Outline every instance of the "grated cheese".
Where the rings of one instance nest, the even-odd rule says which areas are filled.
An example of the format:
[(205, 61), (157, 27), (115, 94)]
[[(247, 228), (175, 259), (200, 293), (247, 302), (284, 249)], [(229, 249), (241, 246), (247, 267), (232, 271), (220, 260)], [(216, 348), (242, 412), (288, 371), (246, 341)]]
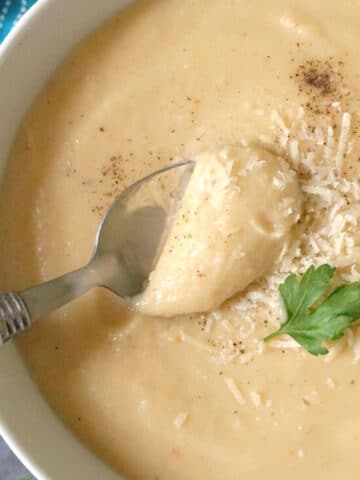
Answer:
[(360, 327), (357, 327), (355, 331), (354, 330), (354, 335), (352, 347), (353, 357), (353, 363), (356, 364), (359, 362), (360, 358)]
[(205, 327), (204, 328), (204, 332), (208, 335), (210, 334), (212, 327), (213, 323), (213, 319), (212, 317), (208, 317), (206, 321)]
[(226, 332), (230, 332), (234, 329), (233, 328), (229, 321), (225, 318), (223, 319), (222, 319), (220, 323), (224, 330), (228, 331)]
[(319, 145), (323, 145), (325, 141), (324, 139), (324, 135), (322, 129), (318, 127), (316, 127), (315, 132), (316, 144)]
[(299, 449), (297, 453), (298, 456), (301, 460), (304, 456), (304, 452), (303, 449)]
[(269, 342), (269, 347), (276, 349), (299, 349), (300, 347), (298, 343), (290, 337), (287, 338), (282, 340), (274, 339)]
[(224, 380), (226, 385), (231, 393), (238, 404), (242, 406), (246, 404), (245, 398), (244, 397), (237, 386), (233, 378), (229, 377), (225, 377)]
[(176, 416), (174, 420), (174, 424), (177, 429), (180, 429), (184, 424), (187, 420), (189, 415), (187, 412), (179, 412), (177, 416)]
[(250, 398), (253, 404), (256, 408), (258, 408), (262, 406), (262, 400), (261, 395), (257, 392), (254, 391), (250, 392)]
[[(278, 287), (291, 272), (301, 276), (311, 265), (317, 266), (327, 263), (340, 268), (339, 275), (342, 281), (349, 282), (360, 281), (360, 271), (356, 267), (360, 262), (360, 237), (358, 233), (360, 228), (360, 186), (358, 181), (345, 178), (342, 173), (344, 157), (350, 150), (352, 140), (350, 136), (351, 118), (350, 114), (342, 111), (340, 103), (335, 102), (333, 115), (337, 116), (336, 122), (333, 117), (321, 119), (315, 129), (307, 124), (304, 109), (300, 108), (292, 118), (284, 118), (275, 110), (270, 113), (273, 135), (280, 140), (277, 147), (280, 155), (286, 157), (294, 170), (301, 173), (299, 177), (304, 199), (304, 214), (297, 234), (285, 244), (280, 254), (275, 272), (247, 289), (245, 293), (229, 302), (229, 309), (214, 312), (208, 317), (204, 329), (206, 334), (220, 341), (211, 348), (191, 337), (183, 336), (183, 340), (200, 350), (209, 353), (215, 362), (223, 364), (235, 362), (244, 365), (263, 353), (264, 347), (263, 342), (252, 343), (259, 335), (257, 325), (265, 320), (270, 332), (279, 326), (278, 312), (280, 307)], [(347, 334), (346, 340), (337, 342), (329, 347), (330, 353), (324, 360), (331, 363), (346, 347), (352, 351), (354, 362), (360, 361), (360, 330), (351, 340), (351, 333)], [(272, 340), (265, 348), (290, 350), (297, 355), (302, 355), (303, 351), (293, 339), (286, 336)], [(224, 343), (224, 337), (242, 341), (244, 353), (240, 352), (238, 347)], [(275, 187), (282, 189), (282, 177), (275, 176), (273, 180)], [(261, 168), (261, 163), (255, 157), (251, 163), (251, 168)], [(269, 136), (263, 135), (259, 140), (273, 145)], [(284, 204), (284, 215), (288, 209)], [(339, 128), (334, 129), (333, 124), (337, 124)]]
[(351, 118), (350, 113), (346, 112), (343, 114), (342, 121), (340, 137), (336, 156), (335, 163), (338, 168), (342, 167), (343, 160), (344, 158), (345, 150), (348, 140), (350, 129), (351, 122)]
[(328, 377), (325, 381), (325, 383), (330, 389), (334, 389), (335, 388), (335, 384), (334, 380), (330, 377)]
[(212, 354), (214, 353), (213, 349), (205, 344), (188, 335), (183, 331), (181, 331), (180, 334), (180, 338), (183, 342), (188, 344), (196, 348), (197, 350)]
[(333, 361), (336, 358), (345, 350), (346, 346), (346, 338), (344, 337), (343, 339), (337, 340), (335, 344), (329, 348), (329, 353), (324, 357), (324, 361), (325, 363), (329, 363)]

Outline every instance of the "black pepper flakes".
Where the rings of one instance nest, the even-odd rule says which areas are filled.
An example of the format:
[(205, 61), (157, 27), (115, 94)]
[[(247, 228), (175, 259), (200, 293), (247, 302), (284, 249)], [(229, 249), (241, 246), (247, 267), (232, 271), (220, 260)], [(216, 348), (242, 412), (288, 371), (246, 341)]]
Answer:
[(345, 63), (341, 61), (337, 61), (332, 57), (324, 59), (310, 58), (301, 63), (294, 72), (290, 75), (290, 79), (295, 80), (298, 90), (298, 95), (306, 95), (307, 99), (303, 105), (307, 112), (316, 116), (325, 114), (330, 116), (336, 113), (333, 107), (333, 102), (341, 102), (344, 108), (348, 109), (350, 100), (350, 92), (347, 87), (343, 68)]

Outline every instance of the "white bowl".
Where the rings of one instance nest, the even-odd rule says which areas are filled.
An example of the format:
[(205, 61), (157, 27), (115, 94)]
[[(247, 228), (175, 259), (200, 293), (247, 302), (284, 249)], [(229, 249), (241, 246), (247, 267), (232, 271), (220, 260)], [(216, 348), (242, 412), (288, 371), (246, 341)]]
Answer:
[[(23, 17), (0, 48), (0, 176), (4, 167), (17, 130), (23, 116), (35, 97), (55, 68), (73, 45), (122, 7), (130, 3), (130, 0), (40, 0), (37, 4)], [(10, 343), (0, 348), (0, 433), (27, 468), (40, 480), (119, 480), (119, 476), (110, 470), (77, 440), (55, 415), (41, 396), (31, 379), (14, 345)]]

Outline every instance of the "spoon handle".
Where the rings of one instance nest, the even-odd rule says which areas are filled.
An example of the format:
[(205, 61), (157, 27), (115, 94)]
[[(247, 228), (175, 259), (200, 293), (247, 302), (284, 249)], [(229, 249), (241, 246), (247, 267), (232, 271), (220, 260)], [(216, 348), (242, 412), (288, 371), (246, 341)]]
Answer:
[(17, 334), (27, 329), (31, 324), (31, 318), (22, 298), (19, 294), (12, 292), (0, 294), (0, 345), (4, 343)]
[(90, 275), (87, 274), (89, 270), (89, 265), (83, 268), (30, 288), (18, 293), (11, 292), (0, 294), (0, 345), (6, 342), (18, 334), (29, 328), (32, 323), (54, 310), (62, 306), (81, 295), (94, 286)]

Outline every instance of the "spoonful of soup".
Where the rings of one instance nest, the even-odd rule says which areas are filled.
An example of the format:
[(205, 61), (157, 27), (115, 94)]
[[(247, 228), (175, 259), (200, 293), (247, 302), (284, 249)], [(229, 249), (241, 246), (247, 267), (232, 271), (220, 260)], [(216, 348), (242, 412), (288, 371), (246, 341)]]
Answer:
[(81, 269), (17, 293), (11, 292), (0, 295), (0, 343), (4, 343), (14, 336), (30, 327), (33, 322), (97, 286), (108, 288), (145, 314), (167, 316), (210, 310), (267, 273), (273, 266), (284, 247), (293, 226), (300, 217), (301, 197), (296, 175), (283, 159), (259, 147), (230, 146), (198, 155), (192, 160), (171, 165), (140, 180), (121, 193), (114, 201), (100, 224), (96, 238), (94, 253), (88, 264)]
[(284, 159), (258, 146), (245, 146), (235, 145), (221, 148), (215, 151), (202, 153), (196, 156), (195, 167), (162, 253), (144, 292), (134, 300), (137, 307), (146, 315), (169, 316), (209, 311), (217, 308), (227, 299), (270, 272), (281, 254), (285, 250), (294, 226), (301, 216), (302, 198), (296, 174)]

